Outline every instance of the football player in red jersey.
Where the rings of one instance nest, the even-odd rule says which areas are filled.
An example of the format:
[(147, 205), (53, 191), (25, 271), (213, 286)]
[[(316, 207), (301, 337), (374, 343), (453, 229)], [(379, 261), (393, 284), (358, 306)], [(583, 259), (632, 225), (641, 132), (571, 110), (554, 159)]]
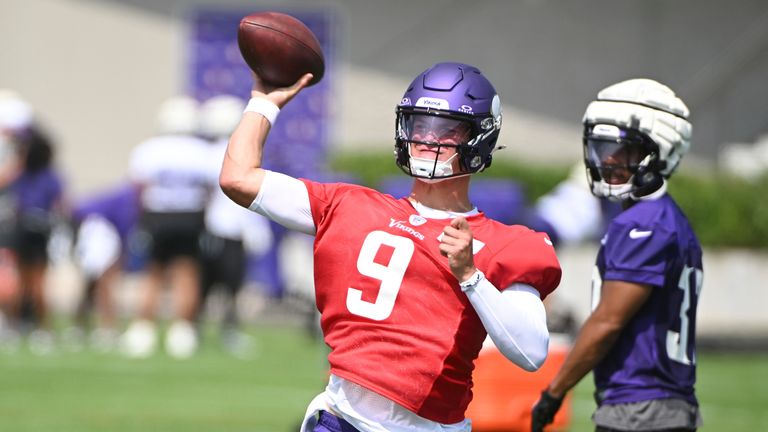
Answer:
[(263, 169), (261, 165), (264, 141), (281, 108), (309, 83), (310, 73), (289, 88), (266, 88), (256, 76), (252, 97), (235, 132), (231, 136), (220, 177), (221, 187), (232, 200), (288, 227), (314, 236), (314, 273), (316, 297), (325, 342), (329, 347), (330, 380), (325, 390), (309, 404), (302, 431), (470, 431), (472, 422), (464, 415), (472, 396), (471, 371), (487, 334), (503, 354), (520, 367), (533, 372), (546, 360), (549, 338), (542, 299), (557, 287), (562, 273), (549, 237), (522, 226), (508, 226), (489, 219), (473, 205), (468, 198), (470, 176), (490, 165), (501, 125), (501, 102), (492, 85), (476, 67), (458, 63), (438, 63), (417, 76), (397, 106), (395, 155), (397, 166), (415, 179), (410, 195), (399, 199), (359, 185), (318, 183)]

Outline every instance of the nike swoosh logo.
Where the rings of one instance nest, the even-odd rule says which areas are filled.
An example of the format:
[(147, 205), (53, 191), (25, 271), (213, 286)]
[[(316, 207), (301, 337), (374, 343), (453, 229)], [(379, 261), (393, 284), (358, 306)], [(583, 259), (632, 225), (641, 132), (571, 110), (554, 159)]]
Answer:
[(629, 233), (629, 237), (632, 239), (636, 239), (643, 238), (651, 236), (653, 232), (651, 231), (641, 231), (636, 229), (632, 229)]

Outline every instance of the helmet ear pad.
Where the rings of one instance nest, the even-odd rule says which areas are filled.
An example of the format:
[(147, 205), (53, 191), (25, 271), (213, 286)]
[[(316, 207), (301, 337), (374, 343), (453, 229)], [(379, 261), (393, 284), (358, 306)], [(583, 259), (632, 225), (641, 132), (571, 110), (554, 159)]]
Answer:
[(657, 166), (659, 161), (655, 158), (648, 166), (640, 166), (632, 178), (633, 190), (632, 195), (636, 197), (641, 197), (649, 195), (658, 190), (664, 186), (664, 178), (660, 173)]
[(492, 155), (488, 155), (487, 160), (486, 158), (485, 164), (482, 170), (480, 171), (482, 171), (490, 167), (492, 163), (493, 158)]
[(410, 145), (408, 141), (401, 140), (397, 139), (395, 145), (395, 157), (397, 166), (404, 170), (408, 172), (407, 168), (410, 166), (410, 158), (409, 145)]
[[(459, 159), (462, 170), (466, 173), (481, 172), (491, 166), (492, 160), (492, 150), (495, 147), (496, 139), (489, 142), (488, 147), (482, 148), (479, 146), (460, 146), (459, 152), (461, 157)], [(489, 151), (488, 148), (492, 149)]]

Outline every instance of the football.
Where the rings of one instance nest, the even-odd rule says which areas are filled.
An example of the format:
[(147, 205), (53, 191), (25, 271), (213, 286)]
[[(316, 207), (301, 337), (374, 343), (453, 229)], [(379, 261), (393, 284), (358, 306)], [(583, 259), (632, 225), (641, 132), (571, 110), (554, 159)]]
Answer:
[(293, 85), (304, 73), (312, 73), (314, 76), (309, 85), (314, 85), (322, 79), (325, 71), (324, 56), (318, 39), (308, 27), (295, 17), (280, 12), (260, 12), (245, 16), (240, 22), (238, 30), (238, 45), (243, 58), (249, 67), (267, 84), (279, 87)]

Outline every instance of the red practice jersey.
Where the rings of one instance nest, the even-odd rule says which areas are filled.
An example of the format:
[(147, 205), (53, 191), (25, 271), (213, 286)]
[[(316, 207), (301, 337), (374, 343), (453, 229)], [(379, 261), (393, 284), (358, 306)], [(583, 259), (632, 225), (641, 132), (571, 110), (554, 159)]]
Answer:
[[(479, 318), (439, 250), (439, 238), (450, 219), (430, 219), (420, 216), (407, 199), (398, 199), (364, 187), (346, 184), (324, 184), (302, 180), (307, 186), (312, 213), (317, 231), (314, 246), (314, 272), (316, 296), (325, 340), (331, 349), (329, 360), (332, 373), (380, 394), (425, 418), (442, 423), (455, 423), (463, 420), (465, 411), (471, 399), (473, 363), (487, 334)], [(558, 286), (562, 272), (548, 236), (521, 226), (510, 226), (491, 220), (481, 213), (466, 218), (474, 236), (475, 265), (495, 287), (503, 289), (517, 282), (531, 285), (540, 292), (542, 299)]]

